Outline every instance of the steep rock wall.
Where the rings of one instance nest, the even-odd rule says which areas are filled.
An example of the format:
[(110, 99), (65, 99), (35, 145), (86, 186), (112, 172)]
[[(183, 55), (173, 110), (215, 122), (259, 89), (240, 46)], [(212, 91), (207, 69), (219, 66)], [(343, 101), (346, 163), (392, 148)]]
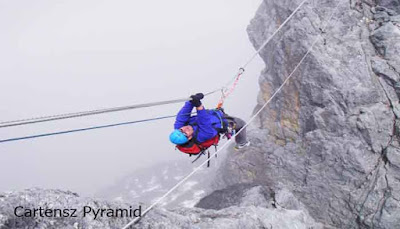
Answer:
[[(195, 208), (181, 208), (173, 210), (154, 209), (135, 226), (139, 228), (342, 228), (397, 228), (400, 223), (400, 149), (398, 138), (400, 131), (399, 116), (400, 74), (400, 16), (399, 1), (393, 0), (344, 0), (330, 25), (323, 32), (324, 23), (338, 2), (333, 0), (309, 1), (290, 22), (260, 54), (266, 65), (260, 77), (260, 91), (256, 111), (265, 103), (298, 63), (318, 34), (322, 32), (323, 38), (282, 91), (261, 114), (249, 134), (252, 144), (248, 149), (230, 152), (215, 184), (220, 189), (202, 199)], [(128, 222), (129, 218), (102, 219), (84, 218), (35, 218), (21, 219), (13, 215), (13, 208), (20, 204), (33, 207), (40, 205), (59, 208), (88, 206), (112, 208), (129, 207), (127, 203), (108, 202), (80, 197), (76, 194), (57, 190), (32, 189), (19, 192), (0, 193), (0, 228), (120, 228)], [(286, 19), (301, 1), (269, 0), (263, 2), (247, 30), (256, 49)]]
[[(256, 111), (265, 103), (295, 67), (318, 34), (322, 32), (323, 40), (316, 45), (308, 57), (282, 91), (260, 115), (250, 134), (253, 144), (249, 149), (238, 152), (231, 152), (216, 182), (218, 188), (239, 183), (261, 184), (273, 188), (287, 188), (304, 204), (314, 218), (327, 225), (343, 228), (396, 228), (400, 223), (400, 151), (398, 139), (399, 134), (400, 42), (399, 1), (346, 0), (342, 2), (326, 30), (322, 31), (326, 21), (338, 2), (337, 0), (324, 0), (320, 1), (308, 1), (283, 30), (260, 54), (266, 65), (259, 79), (260, 89)], [(301, 1), (287, 1), (264, 1), (248, 28), (249, 37), (256, 49), (277, 28)]]

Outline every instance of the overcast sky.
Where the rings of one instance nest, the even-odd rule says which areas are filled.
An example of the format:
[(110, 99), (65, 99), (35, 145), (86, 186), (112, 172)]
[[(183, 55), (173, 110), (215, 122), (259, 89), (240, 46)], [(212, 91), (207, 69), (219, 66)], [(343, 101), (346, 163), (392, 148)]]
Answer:
[[(0, 121), (6, 121), (41, 116), (182, 98), (194, 93), (211, 91), (227, 83), (255, 51), (247, 37), (246, 28), (262, 0), (213, 0), (193, 1), (189, 0), (149, 1), (115, 0), (52, 0), (18, 1), (0, 0), (0, 68), (1, 90)], [(168, 140), (168, 135), (173, 129), (173, 119), (23, 141), (0, 144), (0, 191), (35, 187), (68, 189), (89, 196), (100, 188), (137, 169), (150, 166), (156, 163), (181, 159), (191, 160), (176, 150)], [(47, 123), (0, 129), (0, 139), (141, 119), (176, 114), (183, 104), (170, 105)], [(229, 114), (248, 119), (256, 103), (259, 74), (264, 65), (258, 57), (248, 68), (236, 90), (226, 102), (225, 107)], [(217, 104), (219, 95), (206, 97), (204, 103), (207, 108), (212, 108)]]

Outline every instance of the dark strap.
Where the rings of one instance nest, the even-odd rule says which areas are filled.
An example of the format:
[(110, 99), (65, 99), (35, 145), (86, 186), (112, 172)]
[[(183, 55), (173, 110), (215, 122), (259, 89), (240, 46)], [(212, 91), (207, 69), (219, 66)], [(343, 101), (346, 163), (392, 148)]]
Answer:
[[(225, 113), (222, 108), (220, 109), (214, 109), (212, 110), (215, 115), (219, 118), (221, 126), (220, 128), (215, 128), (213, 125), (214, 129), (216, 129), (219, 134), (223, 134), (227, 132), (228, 130), (228, 124), (224, 121), (226, 113), (225, 115)], [(221, 111), (223, 113), (223, 117), (222, 117), (218, 111)], [(217, 123), (212, 123), (215, 124)]]
[(193, 163), (197, 161), (201, 156), (205, 154), (204, 151), (201, 151), (198, 155), (192, 162)]
[[(211, 110), (220, 120), (221, 127), (219, 128), (214, 127), (214, 124), (216, 124), (216, 123), (212, 123), (212, 127), (219, 133), (217, 134), (225, 134), (228, 130), (228, 123), (224, 122), (225, 117), (230, 117), (226, 115), (222, 108), (220, 109), (215, 109)], [(187, 144), (193, 143), (198, 145), (200, 149), (202, 149), (203, 150), (201, 146), (200, 147), (201, 142), (198, 141), (197, 138), (199, 130), (197, 122), (192, 122), (194, 123), (186, 123), (186, 125), (197, 126), (196, 130), (194, 133), (192, 138)], [(222, 118), (218, 111), (221, 110), (224, 115)]]
[[(207, 167), (210, 167), (210, 160), (208, 160), (207, 165)], [(208, 149), (208, 159), (210, 159), (210, 153)]]

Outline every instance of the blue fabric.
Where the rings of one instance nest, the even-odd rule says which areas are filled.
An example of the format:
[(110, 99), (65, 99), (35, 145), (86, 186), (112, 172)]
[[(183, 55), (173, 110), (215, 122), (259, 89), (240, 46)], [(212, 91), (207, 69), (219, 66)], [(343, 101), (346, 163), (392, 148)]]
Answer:
[[(192, 125), (195, 134), (198, 128), (197, 142), (203, 142), (212, 138), (218, 134), (218, 131), (214, 128), (221, 128), (221, 122), (219, 117), (214, 112), (219, 112), (221, 118), (223, 117), (223, 113), (221, 111), (207, 110), (205, 109), (201, 110), (197, 110), (197, 115), (191, 117), (191, 113), (194, 107), (188, 100), (178, 113), (174, 126), (175, 129), (178, 129), (182, 127), (188, 125)], [(197, 123), (197, 126), (192, 124)], [(224, 123), (227, 121), (223, 119)]]

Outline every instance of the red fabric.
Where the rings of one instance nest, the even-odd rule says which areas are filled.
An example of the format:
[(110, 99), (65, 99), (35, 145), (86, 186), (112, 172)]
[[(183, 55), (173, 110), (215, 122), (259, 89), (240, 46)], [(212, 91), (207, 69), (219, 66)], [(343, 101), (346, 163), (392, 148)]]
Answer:
[(199, 144), (197, 144), (195, 143), (190, 146), (185, 146), (177, 145), (178, 150), (179, 150), (184, 153), (191, 154), (198, 154), (207, 149), (211, 146), (213, 145), (217, 145), (220, 137), (219, 134), (214, 137), (206, 141)]

